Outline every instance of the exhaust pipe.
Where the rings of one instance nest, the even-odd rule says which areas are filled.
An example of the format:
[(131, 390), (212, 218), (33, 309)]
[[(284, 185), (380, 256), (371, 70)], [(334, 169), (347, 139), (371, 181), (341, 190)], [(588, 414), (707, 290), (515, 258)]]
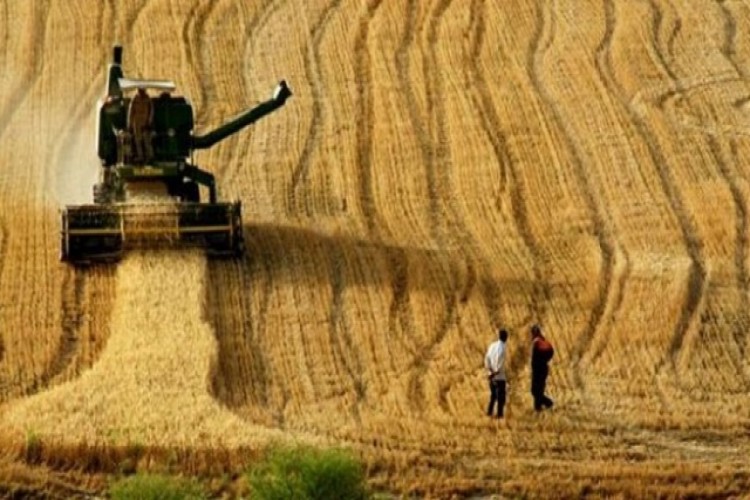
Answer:
[(123, 48), (119, 45), (115, 45), (113, 51), (113, 64), (120, 65), (122, 64), (122, 54)]
[(122, 97), (122, 91), (119, 85), (119, 79), (123, 77), (123, 72), (121, 67), (123, 48), (119, 45), (115, 45), (113, 51), (113, 61), (109, 66), (107, 85), (107, 95), (114, 97)]

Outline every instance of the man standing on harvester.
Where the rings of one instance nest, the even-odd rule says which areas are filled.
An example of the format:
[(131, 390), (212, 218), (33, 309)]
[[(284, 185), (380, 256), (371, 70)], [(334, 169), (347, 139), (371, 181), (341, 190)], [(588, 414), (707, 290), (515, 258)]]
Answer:
[(153, 157), (153, 150), (151, 140), (151, 131), (154, 114), (154, 109), (152, 101), (145, 88), (139, 87), (136, 94), (130, 102), (128, 113), (128, 124), (135, 148), (136, 156), (135, 161), (143, 163), (148, 163)]
[(554, 349), (551, 343), (543, 337), (540, 325), (533, 325), (531, 328), (532, 346), (531, 361), (531, 391), (534, 402), (534, 409), (538, 412), (545, 408), (551, 408), (554, 401), (545, 395), (546, 383), (549, 371), (548, 365), (554, 354)]

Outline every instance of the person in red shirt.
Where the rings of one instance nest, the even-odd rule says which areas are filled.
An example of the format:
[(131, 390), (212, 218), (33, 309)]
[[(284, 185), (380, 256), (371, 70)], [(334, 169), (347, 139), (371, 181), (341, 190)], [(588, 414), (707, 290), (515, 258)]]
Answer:
[(552, 399), (545, 395), (547, 377), (549, 373), (549, 369), (548, 365), (554, 354), (554, 349), (550, 342), (545, 339), (539, 325), (533, 325), (531, 329), (532, 344), (531, 361), (531, 393), (533, 397), (534, 405), (534, 409), (538, 412), (545, 408), (551, 408), (554, 404)]

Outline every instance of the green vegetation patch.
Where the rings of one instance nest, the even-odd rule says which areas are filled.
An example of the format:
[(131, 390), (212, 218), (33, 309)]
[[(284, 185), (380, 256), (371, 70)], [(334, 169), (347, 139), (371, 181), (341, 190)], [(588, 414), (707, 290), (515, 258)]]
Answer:
[(181, 500), (185, 499), (196, 500), (208, 497), (197, 482), (191, 480), (155, 474), (137, 474), (119, 480), (112, 484), (109, 491), (111, 498), (117, 500), (133, 499), (152, 500)]
[(282, 446), (271, 448), (267, 453), (265, 459), (249, 470), (247, 479), (251, 489), (251, 498), (260, 500), (313, 499), (329, 500), (334, 499), (366, 499), (370, 497), (366, 484), (364, 471), (360, 462), (344, 450), (338, 449), (322, 450), (304, 446)]

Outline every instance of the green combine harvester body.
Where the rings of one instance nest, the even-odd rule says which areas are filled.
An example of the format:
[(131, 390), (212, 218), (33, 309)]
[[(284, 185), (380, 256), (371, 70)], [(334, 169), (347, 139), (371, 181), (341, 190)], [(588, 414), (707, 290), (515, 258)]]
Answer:
[[(283, 79), (276, 88), (273, 97), (205, 135), (194, 135), (193, 108), (187, 99), (172, 94), (175, 88), (172, 82), (157, 80), (132, 80), (124, 78), (121, 66), (123, 48), (115, 46), (113, 62), (109, 66), (106, 97), (99, 103), (97, 126), (97, 152), (102, 164), (99, 182), (93, 186), (93, 204), (67, 206), (62, 210), (61, 260), (77, 264), (118, 260), (127, 249), (153, 245), (200, 246), (213, 256), (237, 256), (243, 253), (241, 202), (218, 202), (214, 175), (191, 164), (193, 150), (208, 148), (281, 107), (292, 94)], [(147, 129), (137, 137), (128, 117), (133, 98), (127, 94), (133, 90), (140, 92), (156, 91), (157, 95), (149, 97), (151, 112)], [(132, 200), (133, 188), (157, 187), (165, 194), (154, 201)], [(136, 138), (146, 145), (147, 154), (136, 157)], [(207, 189), (208, 201), (202, 203), (200, 185)]]

